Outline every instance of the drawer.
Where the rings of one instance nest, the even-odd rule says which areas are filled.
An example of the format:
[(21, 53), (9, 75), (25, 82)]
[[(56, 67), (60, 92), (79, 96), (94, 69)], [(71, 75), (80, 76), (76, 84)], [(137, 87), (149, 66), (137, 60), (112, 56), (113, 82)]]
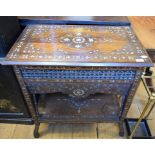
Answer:
[(81, 98), (85, 98), (92, 94), (100, 93), (113, 94), (119, 94), (123, 95), (127, 93), (130, 88), (131, 84), (135, 77), (136, 71), (134, 70), (128, 70), (117, 68), (83, 68), (75, 67), (71, 68), (63, 67), (65, 68), (59, 67), (37, 67), (31, 66), (33, 67), (21, 67), (21, 71), (22, 75), (27, 87), (31, 93), (35, 94), (54, 93), (61, 92), (61, 93), (69, 95), (70, 97)]
[(39, 69), (32, 67), (34, 68), (30, 68), (26, 67), (28, 68), (22, 68), (21, 71), (23, 78), (27, 79), (38, 80), (55, 80), (59, 81), (68, 80), (106, 80), (119, 80), (130, 81), (134, 79), (135, 77), (136, 71), (134, 70), (126, 70), (120, 69), (120, 70), (108, 68), (109, 69), (98, 69), (98, 68), (89, 70), (91, 69), (88, 68), (88, 69), (83, 68), (79, 69), (74, 68), (72, 69), (52, 68), (37, 68)]
[(90, 95), (98, 93), (107, 94), (115, 94), (126, 95), (126, 94), (129, 90), (131, 85), (127, 83), (105, 83), (99, 82), (101, 83), (90, 82), (84, 83), (86, 82), (80, 82), (76, 83), (72, 82), (35, 82), (28, 82), (27, 85), (28, 90), (33, 94), (41, 94), (54, 93), (61, 92), (62, 94), (66, 94), (70, 96), (70, 97), (79, 98), (85, 98), (89, 96)]

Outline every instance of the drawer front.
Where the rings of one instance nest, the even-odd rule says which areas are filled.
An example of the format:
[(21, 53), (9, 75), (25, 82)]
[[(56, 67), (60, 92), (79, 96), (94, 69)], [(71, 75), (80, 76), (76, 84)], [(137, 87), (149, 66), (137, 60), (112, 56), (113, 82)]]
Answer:
[(22, 68), (21, 71), (22, 75), (25, 79), (40, 80), (54, 80), (58, 81), (71, 80), (86, 80), (90, 81), (91, 80), (99, 81), (106, 80), (113, 80), (124, 81), (128, 81), (126, 82), (133, 80), (135, 77), (136, 71), (134, 70), (113, 69), (109, 68), (103, 69), (84, 69), (86, 68), (78, 69), (74, 69), (50, 68), (52, 69), (45, 68), (47, 69), (41, 68), (30, 68), (26, 67), (28, 68)]
[(126, 95), (126, 94), (130, 88), (130, 84), (110, 83), (95, 83), (89, 82), (85, 83), (81, 82), (76, 83), (70, 82), (71, 83), (63, 82), (28, 82), (27, 85), (29, 91), (33, 94), (39, 94), (50, 93), (54, 93), (61, 92), (62, 94), (66, 94), (70, 96), (70, 97), (79, 98), (85, 98), (89, 96), (90, 95), (99, 93), (106, 94), (115, 94)]
[(128, 70), (117, 68), (76, 68), (46, 67), (21, 67), (21, 72), (24, 80), (30, 92), (34, 94), (47, 93), (54, 93), (61, 92), (61, 93), (69, 95), (71, 97), (79, 98), (83, 98), (87, 97), (92, 94), (100, 93), (113, 94), (118, 94), (123, 95), (127, 93), (130, 88), (131, 84), (134, 79), (136, 74), (136, 70)]

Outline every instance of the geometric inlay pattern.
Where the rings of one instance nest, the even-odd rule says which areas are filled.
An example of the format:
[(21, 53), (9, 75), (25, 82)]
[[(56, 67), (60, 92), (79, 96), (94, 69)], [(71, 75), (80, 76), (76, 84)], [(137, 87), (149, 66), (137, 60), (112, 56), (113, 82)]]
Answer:
[(147, 54), (134, 34), (129, 26), (98, 26), (76, 25), (30, 25), (26, 27), (26, 28), (14, 45), (10, 51), (7, 56), (7, 60), (12, 61), (37, 62), (96, 62), (94, 63), (114, 62), (118, 63), (120, 62), (139, 63), (144, 63), (151, 62)]

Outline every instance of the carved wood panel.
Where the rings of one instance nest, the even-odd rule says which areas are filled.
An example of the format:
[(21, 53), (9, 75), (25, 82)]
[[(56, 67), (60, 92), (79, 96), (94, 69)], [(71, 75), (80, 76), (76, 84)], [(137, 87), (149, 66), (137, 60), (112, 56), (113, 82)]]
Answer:
[(54, 119), (65, 120), (81, 120), (81, 121), (94, 119), (95, 120), (101, 119), (105, 120), (105, 119), (113, 121), (119, 118), (120, 112), (121, 112), (119, 103), (119, 99), (118, 96), (112, 95), (108, 95), (98, 94), (87, 97), (89, 98), (83, 99), (78, 99), (76, 100), (67, 96), (68, 95), (63, 95), (59, 93), (55, 93), (57, 94), (41, 95), (39, 100), (38, 107), (39, 115), (43, 118), (50, 118), (54, 120)]

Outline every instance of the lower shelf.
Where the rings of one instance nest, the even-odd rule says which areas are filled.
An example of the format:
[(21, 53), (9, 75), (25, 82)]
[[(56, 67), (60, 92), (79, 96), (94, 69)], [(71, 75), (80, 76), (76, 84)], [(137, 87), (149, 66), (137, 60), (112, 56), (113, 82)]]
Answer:
[(53, 94), (39, 95), (38, 100), (38, 108), (39, 118), (40, 122), (44, 122), (48, 121), (53, 122), (78, 122), (76, 123), (81, 122), (79, 123), (86, 122), (118, 122), (119, 120), (120, 110), (121, 112), (119, 97), (115, 95), (109, 95), (99, 94), (91, 95), (88, 97), (84, 99), (80, 99), (72, 98), (66, 95), (60, 93), (57, 93)]
[(33, 118), (5, 118), (1, 117), (0, 119), (0, 123), (4, 123), (15, 124), (29, 124), (27, 125), (31, 124), (29, 125), (34, 124), (34, 121), (31, 119)]

